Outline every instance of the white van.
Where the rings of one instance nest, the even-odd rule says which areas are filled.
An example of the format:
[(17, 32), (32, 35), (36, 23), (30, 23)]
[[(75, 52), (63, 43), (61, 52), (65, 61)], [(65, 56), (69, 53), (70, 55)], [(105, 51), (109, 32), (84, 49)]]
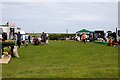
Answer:
[(2, 36), (3, 30), (4, 29), (0, 28), (0, 39), (2, 39)]
[(120, 39), (120, 28), (117, 28), (116, 31), (117, 31), (116, 34), (117, 40), (119, 43)]

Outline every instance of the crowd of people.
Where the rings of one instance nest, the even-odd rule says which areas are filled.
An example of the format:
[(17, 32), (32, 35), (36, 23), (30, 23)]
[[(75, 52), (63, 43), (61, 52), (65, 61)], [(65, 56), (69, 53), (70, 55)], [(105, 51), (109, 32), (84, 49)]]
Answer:
[(48, 34), (43, 32), (42, 32), (41, 36), (32, 36), (27, 34), (29, 33), (24, 34), (26, 35), (21, 35), (19, 31), (16, 36), (16, 41), (19, 48), (20, 48), (21, 44), (22, 45), (28, 46), (28, 44), (32, 44), (37, 45), (41, 44), (45, 45), (49, 43), (48, 39), (49, 40)]
[(80, 35), (75, 37), (75, 41), (83, 41), (81, 42), (85, 43), (89, 40), (91, 43), (92, 41), (92, 35), (87, 36), (89, 35), (86, 34), (84, 33)]
[[(20, 48), (21, 43), (24, 45), (28, 46), (29, 42), (30, 44), (39, 45), (40, 44), (45, 45), (49, 43), (49, 40), (48, 42), (49, 38), (49, 37), (47, 33), (43, 32), (42, 33), (42, 34), (38, 36), (32, 36), (27, 34), (29, 33), (24, 34), (26, 35), (21, 35), (20, 32), (18, 32), (17, 37), (17, 44)], [(78, 36), (76, 34), (76, 37), (72, 38), (74, 37), (66, 37), (66, 40), (70, 40), (81, 41), (84, 43), (89, 42), (87, 41), (92, 42), (95, 40), (108, 43), (111, 43), (115, 40), (113, 38), (109, 37), (106, 38), (99, 34), (94, 34), (96, 35), (91, 34), (87, 35), (89, 34), (83, 33), (82, 34)]]
[[(116, 42), (114, 37), (106, 35), (94, 34), (96, 35), (91, 34), (87, 35), (89, 34), (82, 33), (82, 34), (75, 37), (75, 41), (82, 41), (84, 43), (89, 42), (87, 41), (91, 42), (95, 41), (108, 43), (113, 44), (111, 43)], [(68, 39), (67, 38), (67, 40), (68, 40)]]

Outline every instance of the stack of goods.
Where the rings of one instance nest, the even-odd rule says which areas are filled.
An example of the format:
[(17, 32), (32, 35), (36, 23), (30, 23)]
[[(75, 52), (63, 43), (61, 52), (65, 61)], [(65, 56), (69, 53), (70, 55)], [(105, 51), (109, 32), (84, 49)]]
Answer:
[(5, 46), (15, 45), (15, 42), (12, 40), (4, 40), (6, 41), (2, 42), (2, 45)]
[(8, 47), (4, 47), (3, 51), (3, 55), (4, 53), (5, 57), (8, 57), (9, 54), (11, 54), (11, 49)]
[(11, 57), (10, 52), (11, 54), (11, 49), (8, 47), (4, 47), (3, 51), (3, 55), (1, 56), (0, 63), (8, 64), (9, 60), (10, 62)]

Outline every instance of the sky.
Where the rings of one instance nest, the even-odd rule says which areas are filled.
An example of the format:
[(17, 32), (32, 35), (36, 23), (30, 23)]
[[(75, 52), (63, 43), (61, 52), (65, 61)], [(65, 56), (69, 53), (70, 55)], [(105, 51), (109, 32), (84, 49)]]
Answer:
[(118, 26), (118, 3), (116, 2), (107, 2), (109, 0), (107, 0), (104, 2), (93, 2), (94, 0), (91, 2), (79, 2), (71, 0), (71, 2), (67, 1), (61, 1), (63, 2), (51, 0), (51, 2), (45, 1), (37, 2), (33, 1), (33, 2), (28, 1), (24, 2), (20, 1), (16, 2), (13, 0), (13, 2), (9, 0), (7, 0), (2, 2), (2, 6), (0, 6), (2, 10), (0, 10), (2, 14), (1, 16), (2, 16), (0, 20), (0, 24), (4, 24), (8, 21), (15, 23), (16, 27), (20, 27), (23, 30), (27, 32), (35, 32), (40, 33), (44, 31), (44, 32), (51, 33), (66, 33), (66, 29), (68, 29), (68, 33), (74, 33), (79, 30), (84, 29), (92, 30), (92, 31), (96, 29), (102, 29), (106, 31), (110, 30), (115, 31), (115, 27), (116, 29)]

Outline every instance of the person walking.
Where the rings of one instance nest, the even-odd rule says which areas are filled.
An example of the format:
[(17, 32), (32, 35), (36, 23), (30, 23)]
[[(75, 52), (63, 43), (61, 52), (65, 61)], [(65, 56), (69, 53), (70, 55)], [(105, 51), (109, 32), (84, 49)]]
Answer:
[(17, 37), (17, 44), (20, 49), (21, 43), (21, 36), (20, 32), (18, 32)]

